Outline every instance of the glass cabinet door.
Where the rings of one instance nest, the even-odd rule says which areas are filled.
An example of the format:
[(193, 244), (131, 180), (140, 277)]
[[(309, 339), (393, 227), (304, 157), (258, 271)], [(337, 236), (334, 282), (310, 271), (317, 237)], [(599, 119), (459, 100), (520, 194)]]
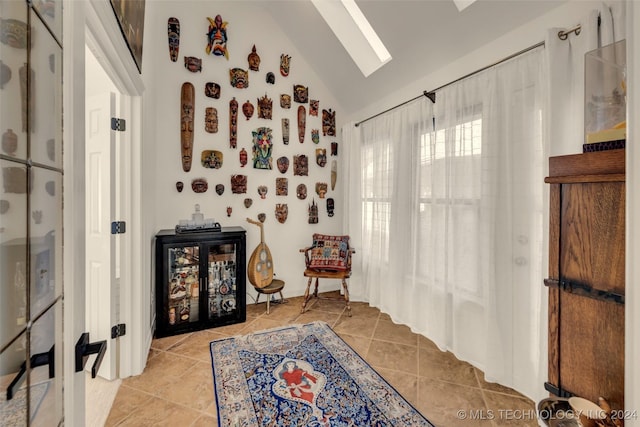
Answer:
[(237, 262), (236, 257), (237, 249), (235, 243), (210, 245), (207, 250), (208, 254), (207, 261), (208, 276), (207, 285), (208, 307), (208, 319), (211, 320), (228, 316), (235, 316), (238, 311), (237, 288)]
[(177, 327), (186, 323), (191, 323), (199, 321), (200, 269), (200, 249), (198, 244), (187, 246), (169, 246), (167, 250), (167, 272), (166, 291), (168, 296), (165, 317), (167, 319), (168, 327)]

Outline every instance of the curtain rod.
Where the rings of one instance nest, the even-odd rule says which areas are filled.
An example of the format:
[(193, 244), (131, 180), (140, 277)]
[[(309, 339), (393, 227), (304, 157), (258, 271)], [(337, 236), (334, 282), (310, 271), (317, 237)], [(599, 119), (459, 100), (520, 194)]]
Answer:
[(357, 128), (361, 124), (381, 115), (400, 107), (408, 103), (416, 100), (424, 96), (428, 97), (435, 104), (436, 95), (436, 91), (440, 90), (450, 85), (465, 79), (511, 59), (537, 48), (545, 45), (545, 41), (542, 41), (515, 53), (501, 59), (491, 64), (474, 71), (459, 78), (449, 82), (437, 88), (430, 91), (425, 90), (422, 94), (383, 111), (354, 124)]

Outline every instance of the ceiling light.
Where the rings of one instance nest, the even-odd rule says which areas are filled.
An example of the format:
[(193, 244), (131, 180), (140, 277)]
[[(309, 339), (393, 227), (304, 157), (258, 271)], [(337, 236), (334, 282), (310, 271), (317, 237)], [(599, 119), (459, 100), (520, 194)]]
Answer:
[(455, 4), (459, 11), (461, 11), (476, 1), (477, 0), (453, 0)]
[(390, 54), (354, 0), (342, 0), (338, 1), (328, 0), (311, 0), (313, 4), (352, 58), (365, 77), (368, 76), (393, 58)]

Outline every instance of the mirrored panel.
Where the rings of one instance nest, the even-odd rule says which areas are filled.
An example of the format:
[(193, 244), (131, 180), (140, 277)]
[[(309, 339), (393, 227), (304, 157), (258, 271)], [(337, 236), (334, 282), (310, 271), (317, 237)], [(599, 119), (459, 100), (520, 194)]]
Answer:
[(60, 42), (62, 39), (62, 0), (32, 0), (33, 8), (37, 10), (40, 16), (46, 25)]
[(27, 425), (27, 402), (26, 377), (26, 371), (20, 371), (26, 359), (26, 331), (4, 351), (0, 355), (0, 405), (2, 408), (2, 425), (13, 426), (23, 426)]
[(26, 105), (23, 101), (26, 97), (26, 80), (21, 79), (21, 70), (26, 69), (27, 55), (27, 7), (25, 1), (2, 1), (0, 5), (0, 63), (0, 133), (1, 139), (0, 154), (25, 160), (27, 155), (26, 110)]
[(27, 167), (14, 161), (0, 160), (0, 326), (0, 344), (5, 345), (15, 337), (26, 325), (27, 280)]
[[(62, 398), (63, 394), (62, 387), (63, 383), (62, 302), (58, 301), (54, 306), (45, 312), (43, 316), (34, 322), (31, 332), (31, 353), (32, 368), (30, 374), (30, 400), (31, 426), (55, 426), (61, 421), (63, 413)], [(71, 346), (67, 351), (73, 351)]]
[(32, 30), (31, 69), (29, 100), (32, 106), (29, 125), (31, 129), (30, 147), (31, 151), (30, 156), (34, 162), (57, 167), (61, 167), (62, 163), (61, 155), (62, 137), (62, 93), (61, 74), (62, 50), (45, 26), (32, 11)]
[(33, 183), (31, 194), (30, 214), (30, 243), (31, 268), (30, 281), (31, 303), (31, 316), (37, 316), (62, 293), (61, 260), (62, 248), (61, 244), (62, 228), (62, 177), (61, 173), (47, 169), (32, 167)]

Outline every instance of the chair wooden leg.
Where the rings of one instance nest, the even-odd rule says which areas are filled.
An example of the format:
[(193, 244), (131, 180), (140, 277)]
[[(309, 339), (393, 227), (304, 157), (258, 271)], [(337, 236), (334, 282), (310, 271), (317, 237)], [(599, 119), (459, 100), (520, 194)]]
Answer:
[(306, 306), (310, 298), (309, 292), (310, 294), (310, 288), (312, 281), (313, 277), (309, 277), (306, 290), (304, 295), (304, 299), (302, 304), (301, 313), (304, 313), (306, 308)]
[(314, 295), (313, 293), (314, 297), (318, 297), (318, 292), (319, 278), (316, 277), (315, 284)]
[(342, 284), (344, 293), (344, 297), (347, 311), (347, 315), (350, 317), (352, 316), (350, 304), (348, 287), (347, 283), (345, 279), (342, 279)]
[(267, 308), (266, 306), (267, 310), (267, 315), (271, 314), (270, 313), (270, 295), (267, 295)]
[(258, 303), (258, 301), (260, 297), (261, 293), (259, 292), (257, 295), (255, 302), (256, 306)]

